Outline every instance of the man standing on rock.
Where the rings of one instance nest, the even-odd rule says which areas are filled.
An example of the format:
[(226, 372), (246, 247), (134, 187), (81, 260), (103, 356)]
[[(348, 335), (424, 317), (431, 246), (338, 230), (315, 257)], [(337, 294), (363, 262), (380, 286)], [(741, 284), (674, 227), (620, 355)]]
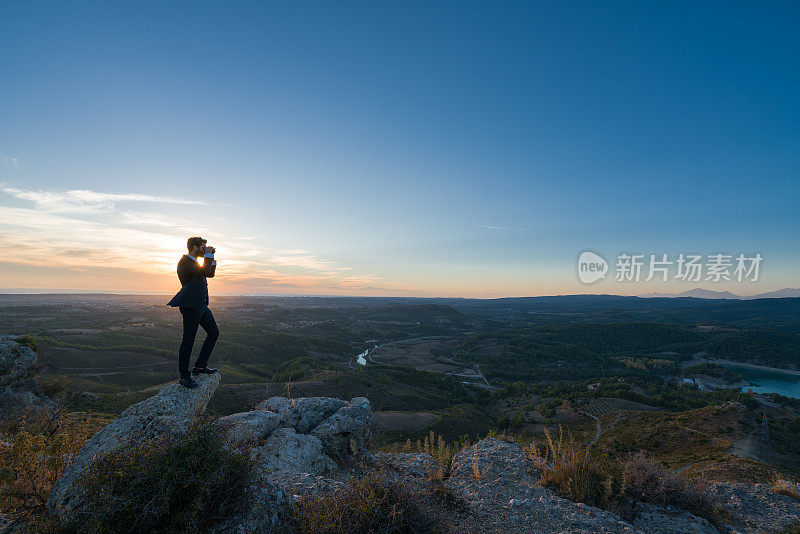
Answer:
[[(217, 369), (206, 366), (219, 334), (219, 330), (212, 313), (208, 307), (209, 301), (207, 279), (215, 276), (216, 262), (214, 258), (215, 247), (206, 246), (207, 240), (200, 237), (190, 237), (187, 242), (188, 254), (183, 255), (177, 266), (177, 274), (182, 286), (180, 290), (167, 305), (174, 307), (178, 307), (183, 317), (183, 338), (179, 350), (179, 362), (180, 384), (189, 388), (197, 387), (198, 383), (193, 380), (189, 371), (189, 362), (198, 326), (202, 326), (207, 335), (192, 371), (196, 374), (208, 374), (217, 372)], [(199, 255), (203, 255), (203, 265), (199, 266), (198, 259)]]

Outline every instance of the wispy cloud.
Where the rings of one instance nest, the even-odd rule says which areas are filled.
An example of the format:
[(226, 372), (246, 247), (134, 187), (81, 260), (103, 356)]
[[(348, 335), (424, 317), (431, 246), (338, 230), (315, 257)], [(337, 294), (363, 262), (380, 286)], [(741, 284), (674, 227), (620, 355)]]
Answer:
[(472, 226), (480, 228), (488, 229), (492, 230), (515, 231), (526, 231), (529, 229), (525, 228), (504, 227), (500, 226), (480, 225), (472, 225)]
[(118, 212), (121, 221), (125, 224), (137, 226), (147, 226), (167, 228), (183, 228), (187, 227), (187, 220), (180, 218), (156, 212), (144, 212), (138, 211), (124, 210)]
[(19, 158), (9, 156), (4, 154), (0, 154), (0, 165), (7, 167), (18, 168), (19, 166)]
[[(58, 277), (59, 270), (107, 272), (115, 271), (160, 276), (165, 288), (176, 282), (174, 274), (175, 264), (184, 250), (187, 235), (203, 235), (217, 247), (221, 271), (214, 283), (230, 291), (249, 292), (289, 291), (317, 293), (357, 293), (361, 291), (379, 292), (381, 287), (388, 293), (412, 290), (374, 275), (358, 273), (352, 267), (321, 257), (306, 249), (273, 249), (265, 247), (263, 238), (254, 235), (223, 239), (224, 223), (207, 228), (192, 225), (191, 207), (203, 203), (166, 197), (137, 194), (104, 193), (87, 190), (69, 190), (65, 191), (31, 190), (0, 184), (0, 190), (18, 199), (34, 204), (28, 208), (4, 206), (0, 195), (0, 248), (13, 252), (4, 256), (4, 262), (54, 269), (53, 276)], [(186, 205), (170, 208), (170, 214), (158, 212), (156, 207), (146, 211), (119, 209), (115, 206), (127, 202)], [(125, 275), (125, 281), (137, 278)]]
[(33, 202), (36, 208), (50, 212), (69, 213), (100, 213), (112, 211), (116, 208), (117, 204), (123, 202), (136, 202), (187, 205), (208, 205), (203, 202), (176, 198), (146, 195), (142, 194), (124, 194), (97, 192), (89, 190), (70, 190), (62, 191), (28, 190), (3, 185), (0, 189), (7, 194), (19, 199)]

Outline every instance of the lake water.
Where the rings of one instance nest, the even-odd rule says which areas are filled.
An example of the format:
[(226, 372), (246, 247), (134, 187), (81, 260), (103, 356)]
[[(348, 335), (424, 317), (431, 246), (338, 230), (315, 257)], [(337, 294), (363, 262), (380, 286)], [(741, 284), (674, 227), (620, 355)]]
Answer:
[[(750, 383), (754, 392), (763, 393), (777, 393), (789, 397), (800, 398), (800, 375), (791, 374), (779, 371), (773, 371), (725, 364), (725, 367), (742, 376), (744, 380)], [(750, 388), (743, 388), (744, 392)]]

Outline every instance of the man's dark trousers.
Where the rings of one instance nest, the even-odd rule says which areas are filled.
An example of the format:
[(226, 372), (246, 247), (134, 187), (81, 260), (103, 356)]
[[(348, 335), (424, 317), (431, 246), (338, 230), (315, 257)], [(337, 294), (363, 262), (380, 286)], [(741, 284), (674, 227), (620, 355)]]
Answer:
[(197, 359), (195, 367), (202, 368), (206, 366), (219, 335), (219, 330), (211, 311), (206, 305), (200, 308), (178, 307), (183, 317), (183, 339), (179, 351), (179, 371), (182, 378), (190, 378), (189, 362), (198, 327), (202, 326), (207, 335)]

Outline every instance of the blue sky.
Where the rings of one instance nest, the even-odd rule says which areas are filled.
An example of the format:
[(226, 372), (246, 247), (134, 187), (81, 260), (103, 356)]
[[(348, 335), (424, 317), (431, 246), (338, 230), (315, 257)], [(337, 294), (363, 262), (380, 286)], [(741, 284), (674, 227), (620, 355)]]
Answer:
[[(3, 2), (0, 11), (0, 247), (17, 251), (0, 269), (1, 288), (86, 289), (169, 292), (175, 288), (174, 267), (187, 236), (200, 233), (219, 248), (217, 292), (480, 296), (507, 296), (595, 292), (633, 294), (705, 287), (745, 294), (799, 286), (800, 177), (800, 6), (795, 2), (748, 4), (549, 2), (356, 3)], [(764, 259), (758, 283), (623, 283), (608, 279), (586, 287), (577, 280), (575, 260), (584, 249), (598, 252), (612, 264), (618, 253), (762, 254)]]

